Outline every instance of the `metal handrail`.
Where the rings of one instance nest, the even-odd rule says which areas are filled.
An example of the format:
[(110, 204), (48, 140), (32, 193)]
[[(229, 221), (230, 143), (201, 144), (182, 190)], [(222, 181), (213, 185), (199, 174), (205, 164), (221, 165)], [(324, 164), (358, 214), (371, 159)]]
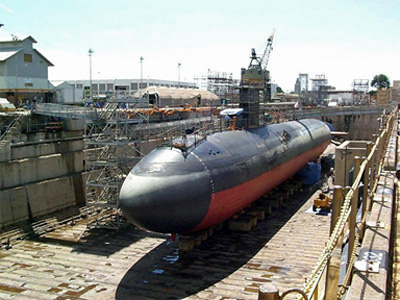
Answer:
[[(340, 238), (343, 233), (351, 212), (351, 200), (355, 192), (359, 187), (366, 168), (367, 168), (367, 164), (375, 158), (375, 152), (378, 148), (383, 146), (387, 142), (386, 138), (391, 129), (397, 112), (397, 107), (391, 114), (385, 127), (375, 142), (367, 158), (362, 163), (351, 187), (345, 197), (341, 209), (341, 211), (335, 226), (311, 274), (306, 281), (304, 287), (304, 291), (307, 295), (307, 299), (311, 299), (316, 293), (319, 283), (328, 264), (329, 259), (337, 245)], [(351, 256), (349, 260), (351, 264), (347, 270), (344, 284), (340, 290), (338, 296), (338, 300), (343, 296), (343, 291), (346, 287), (345, 284), (347, 284), (351, 277), (357, 245), (357, 243), (354, 243), (354, 247), (351, 251)], [(378, 184), (379, 179), (375, 177), (375, 182), (370, 184), (372, 187), (368, 196), (370, 200)], [(379, 174), (382, 167), (383, 159), (379, 157), (377, 163), (376, 174)], [(298, 299), (304, 299), (304, 296), (299, 296)], [(366, 222), (366, 218), (363, 218), (362, 222)]]
[(14, 126), (18, 125), (20, 121), (21, 116), (19, 115), (15, 118), (14, 118), (6, 128), (4, 133), (1, 135), (0, 140), (0, 150), (4, 146), (7, 140), (14, 132), (13, 127), (14, 129)]

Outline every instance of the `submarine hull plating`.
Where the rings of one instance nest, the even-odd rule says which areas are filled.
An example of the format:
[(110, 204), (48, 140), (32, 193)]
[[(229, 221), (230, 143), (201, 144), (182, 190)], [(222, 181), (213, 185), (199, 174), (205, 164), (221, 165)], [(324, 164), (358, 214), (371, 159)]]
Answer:
[(139, 227), (152, 231), (170, 233), (186, 233), (202, 230), (226, 220), (241, 209), (247, 206), (300, 170), (310, 161), (318, 158), (330, 142), (330, 131), (323, 122), (316, 120), (303, 120), (271, 125), (248, 131), (230, 131), (213, 134), (196, 146), (185, 153), (178, 149), (167, 147), (155, 149), (134, 167), (125, 180), (121, 189), (120, 198), (121, 209), (129, 221)]

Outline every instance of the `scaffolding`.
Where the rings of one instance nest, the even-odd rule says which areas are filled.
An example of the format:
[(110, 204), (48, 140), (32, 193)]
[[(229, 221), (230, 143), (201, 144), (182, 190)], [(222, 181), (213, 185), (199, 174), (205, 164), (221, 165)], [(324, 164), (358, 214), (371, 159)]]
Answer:
[(354, 79), (352, 84), (353, 88), (352, 99), (352, 104), (355, 105), (362, 105), (370, 102), (370, 95), (368, 94), (369, 88), (369, 80), (367, 79)]
[(369, 80), (367, 79), (354, 79), (353, 82), (352, 87), (353, 85), (353, 91), (360, 93), (368, 93), (369, 89)]
[(299, 76), (296, 81), (295, 90), (297, 92), (298, 96), (298, 101), (299, 105), (306, 104), (307, 104), (309, 97), (309, 95), (308, 90), (309, 92), (308, 84), (309, 78), (307, 73), (299, 73)]
[(119, 209), (119, 194), (123, 181), (131, 169), (135, 164), (143, 155), (140, 149), (142, 135), (137, 133), (138, 125), (142, 125), (148, 123), (148, 116), (139, 112), (134, 119), (130, 120), (131, 112), (135, 104), (129, 98), (112, 98), (100, 109), (96, 110), (97, 114), (95, 118), (91, 113), (85, 119), (85, 170), (87, 175), (86, 180), (85, 192), (86, 196), (86, 205), (107, 208)]
[(312, 94), (311, 96), (312, 104), (319, 104), (326, 100), (328, 97), (328, 88), (329, 88), (328, 84), (328, 80), (325, 76), (324, 74), (319, 74), (314, 77), (316, 78), (311, 79), (312, 83)]
[(233, 77), (232, 73), (212, 71), (208, 68), (207, 79), (207, 90), (215, 94), (221, 98), (222, 99), (228, 99), (232, 98), (233, 88)]
[(207, 90), (208, 85), (207, 82), (207, 76), (205, 75), (198, 75), (194, 76), (194, 81), (197, 87), (201, 90)]
[(211, 116), (207, 117), (169, 122), (149, 124), (149, 111), (136, 109), (136, 105), (142, 106), (143, 102), (131, 98), (111, 97), (102, 108), (89, 107), (94, 104), (88, 99), (86, 107), (85, 122), (85, 164), (86, 178), (85, 185), (86, 205), (98, 208), (116, 210), (116, 222), (109, 222), (101, 226), (111, 227), (119, 227), (120, 222), (119, 207), (119, 194), (124, 180), (136, 163), (145, 155), (144, 146), (150, 142), (157, 145), (171, 141), (173, 137), (186, 135), (188, 131), (192, 132), (201, 128), (209, 128), (210, 125), (215, 126), (217, 120)]

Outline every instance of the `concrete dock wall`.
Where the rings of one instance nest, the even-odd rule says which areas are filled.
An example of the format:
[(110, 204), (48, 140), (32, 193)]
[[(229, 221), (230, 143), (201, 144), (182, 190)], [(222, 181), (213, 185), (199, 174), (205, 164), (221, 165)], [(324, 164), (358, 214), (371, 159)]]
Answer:
[(26, 191), (24, 187), (19, 187), (0, 191), (0, 228), (10, 225), (28, 220), (29, 216), (28, 209), (28, 202), (26, 198)]
[(69, 176), (48, 180), (42, 181), (38, 183), (29, 184), (15, 188), (0, 190), (0, 229), (7, 226), (28, 220), (31, 218), (37, 218), (43, 215), (72, 206), (76, 205), (76, 192), (74, 184), (74, 176)]
[(23, 159), (0, 163), (0, 189), (10, 188), (26, 184), (64, 176), (71, 173), (82, 172), (84, 168), (83, 165), (83, 152), (69, 152), (71, 153), (49, 155), (32, 158)]
[(27, 198), (30, 208), (33, 218), (50, 213), (56, 210), (62, 209), (66, 207), (72, 206), (76, 204), (75, 198), (75, 194), (73, 182), (71, 177), (63, 177), (50, 180), (43, 181), (39, 183), (26, 186), (27, 192)]
[(75, 140), (71, 141), (60, 141), (45, 143), (36, 143), (32, 144), (16, 145), (11, 148), (11, 156), (9, 160), (15, 160), (28, 158), (48, 155), (56, 153), (64, 153), (76, 151), (83, 151), (84, 145), (83, 140)]
[(380, 116), (380, 114), (371, 114), (367, 115), (353, 115), (355, 116), (347, 115), (341, 115), (324, 118), (322, 119), (332, 124), (336, 131), (344, 131), (348, 132), (348, 139), (355, 140), (371, 140), (374, 133), (378, 132), (379, 127), (379, 123), (378, 119)]
[(0, 150), (0, 231), (5, 228), (26, 221), (36, 220), (42, 216), (70, 206), (83, 205), (85, 201), (82, 174), (84, 167), (84, 145), (82, 135), (82, 121), (76, 122), (70, 121), (66, 125), (70, 131), (48, 132), (35, 132), (27, 134), (17, 134), (6, 144)]

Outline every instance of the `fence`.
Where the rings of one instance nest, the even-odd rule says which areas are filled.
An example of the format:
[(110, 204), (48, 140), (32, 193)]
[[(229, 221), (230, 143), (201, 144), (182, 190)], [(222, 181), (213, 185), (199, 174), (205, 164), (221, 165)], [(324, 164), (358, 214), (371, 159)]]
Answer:
[[(375, 140), (367, 148), (367, 157), (355, 157), (354, 168), (354, 178), (352, 186), (345, 188), (338, 186), (334, 188), (330, 236), (312, 272), (306, 281), (303, 290), (295, 289), (289, 290), (278, 296), (279, 291), (272, 289), (272, 292), (265, 292), (260, 289), (259, 295), (259, 299), (283, 299), (287, 294), (298, 293), (298, 299), (303, 299), (307, 300), (314, 299), (320, 299), (319, 292), (323, 290), (323, 299), (330, 300), (337, 299), (341, 299), (346, 292), (351, 282), (358, 244), (358, 241), (363, 239), (366, 225), (367, 213), (372, 210), (373, 196), (377, 187), (383, 163), (383, 154), (395, 121), (397, 118), (397, 107), (385, 120), (379, 131), (379, 135), (375, 135)], [(346, 271), (343, 281), (339, 286), (340, 261), (342, 254), (342, 248), (344, 244), (345, 236), (348, 236), (348, 251)], [(356, 223), (359, 196), (362, 196), (361, 217), (361, 222)], [(326, 275), (325, 288), (320, 286), (325, 275)], [(360, 189), (363, 182), (364, 188)]]

